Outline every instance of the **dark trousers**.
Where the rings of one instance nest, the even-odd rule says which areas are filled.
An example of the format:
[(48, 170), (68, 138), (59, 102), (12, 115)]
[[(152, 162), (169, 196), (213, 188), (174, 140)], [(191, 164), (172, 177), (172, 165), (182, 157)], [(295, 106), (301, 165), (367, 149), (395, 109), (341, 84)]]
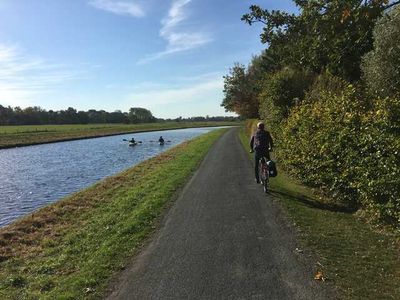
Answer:
[(270, 161), (270, 156), (269, 151), (255, 151), (255, 176), (256, 180), (259, 180), (259, 167), (258, 169), (259, 162), (262, 157), (266, 157), (268, 161), (269, 159)]

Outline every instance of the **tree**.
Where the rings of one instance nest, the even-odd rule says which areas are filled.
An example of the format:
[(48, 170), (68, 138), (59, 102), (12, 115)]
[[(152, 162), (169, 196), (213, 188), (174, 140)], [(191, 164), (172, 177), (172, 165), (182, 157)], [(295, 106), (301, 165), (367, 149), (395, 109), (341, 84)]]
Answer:
[(13, 110), (10, 106), (6, 107), (0, 105), (0, 125), (8, 125), (13, 124), (14, 118), (15, 115)]
[(107, 122), (110, 123), (129, 123), (129, 119), (127, 115), (127, 113), (124, 113), (119, 110), (113, 111), (115, 112), (110, 113)]
[(393, 95), (400, 92), (400, 11), (400, 7), (396, 7), (391, 11), (382, 17), (377, 23), (374, 29), (374, 46), (373, 50), (364, 56), (362, 64), (363, 76), (370, 91), (384, 97)]
[(360, 79), (360, 67), (361, 57), (372, 49), (372, 32), (375, 22), (382, 14), (384, 10), (399, 3), (400, 1), (396, 1), (389, 4), (389, 0), (314, 0), (316, 1), (294, 0), (300, 11), (298, 15), (288, 13), (283, 11), (265, 10), (256, 5), (250, 6), (250, 12), (242, 16), (242, 20), (251, 25), (259, 21), (265, 25), (261, 37), (261, 41), (268, 44), (271, 51), (276, 54), (282, 65), (311, 70), (318, 73), (324, 70), (348, 80), (353, 81)]
[(86, 112), (82, 111), (79, 111), (77, 114), (77, 119), (79, 120), (79, 124), (88, 124), (89, 120), (89, 118)]
[(128, 116), (131, 123), (148, 123), (156, 121), (150, 110), (144, 109), (146, 108), (132, 107), (134, 108), (130, 108)]
[(24, 109), (20, 112), (20, 119), (23, 123), (24, 124), (31, 125), (42, 124), (46, 123), (46, 117), (47, 119), (46, 111), (41, 108), (37, 106), (33, 106), (35, 107), (28, 107)]
[(254, 76), (251, 76), (246, 70), (245, 66), (237, 63), (235, 63), (234, 67), (229, 70), (229, 74), (224, 77), (224, 98), (221, 105), (227, 111), (235, 112), (241, 116), (248, 118), (258, 118), (258, 98), (257, 83)]
[(76, 109), (70, 107), (66, 110), (63, 110), (59, 111), (58, 116), (58, 123), (61, 124), (75, 124), (80, 123), (78, 114)]
[(280, 122), (288, 117), (293, 106), (300, 104), (300, 100), (303, 99), (305, 94), (313, 82), (315, 77), (315, 75), (309, 72), (294, 70), (289, 68), (285, 68), (266, 77), (263, 83), (263, 88), (259, 95), (260, 105), (260, 114), (262, 118), (268, 122), (268, 124), (274, 131), (278, 129)]

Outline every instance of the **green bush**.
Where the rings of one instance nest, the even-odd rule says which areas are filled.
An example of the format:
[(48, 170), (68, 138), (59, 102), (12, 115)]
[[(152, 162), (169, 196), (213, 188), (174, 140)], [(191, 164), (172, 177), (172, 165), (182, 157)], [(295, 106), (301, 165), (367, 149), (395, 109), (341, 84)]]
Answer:
[(286, 68), (266, 77), (263, 82), (261, 93), (259, 94), (260, 110), (260, 117), (265, 120), (272, 131), (276, 130), (278, 128), (281, 121), (288, 117), (291, 108), (295, 105), (299, 103), (300, 99), (303, 99), (305, 93), (312, 83), (314, 75), (308, 72), (298, 71)]
[(321, 92), (318, 100), (306, 101), (294, 109), (284, 125), (281, 138), (280, 155), (285, 164), (289, 167), (289, 170), (304, 182), (312, 186), (320, 187), (334, 197), (340, 206), (356, 207), (357, 189), (348, 184), (356, 176), (351, 165), (353, 160), (358, 156), (358, 151), (353, 142), (358, 136), (360, 129), (360, 114), (362, 110), (362, 104), (357, 101), (354, 89), (350, 87), (340, 95), (327, 91)]
[(374, 42), (373, 47), (374, 49), (363, 57), (362, 66), (363, 77), (370, 91), (382, 97), (391, 96), (397, 93), (400, 93), (400, 42), (400, 7), (394, 7), (392, 11), (382, 17), (377, 23), (374, 29)]
[(372, 104), (366, 103), (353, 86), (347, 85), (342, 92), (325, 90), (312, 91), (308, 95), (318, 95), (318, 98), (308, 98), (299, 105), (293, 108), (286, 121), (282, 123), (282, 130), (279, 140), (278, 156), (292, 174), (309, 185), (322, 188), (339, 205), (354, 209), (361, 207), (368, 211), (373, 219), (398, 225), (400, 221), (400, 156), (398, 152), (400, 148), (400, 123), (398, 118), (400, 111), (400, 99), (396, 98), (375, 99)]
[(361, 154), (360, 160), (361, 164), (357, 182), (357, 187), (360, 192), (360, 201), (367, 210), (372, 214), (374, 218), (399, 226), (400, 222), (400, 118), (400, 98), (386, 98), (382, 99), (376, 99), (373, 103), (373, 108), (362, 118), (362, 129), (360, 142), (358, 146)]
[(337, 95), (342, 93), (345, 88), (347, 87), (348, 83), (344, 80), (338, 77), (334, 76), (327, 72), (326, 72), (317, 76), (314, 81), (311, 88), (307, 92), (305, 98), (311, 101), (317, 100), (321, 98), (326, 91), (329, 91), (329, 93)]

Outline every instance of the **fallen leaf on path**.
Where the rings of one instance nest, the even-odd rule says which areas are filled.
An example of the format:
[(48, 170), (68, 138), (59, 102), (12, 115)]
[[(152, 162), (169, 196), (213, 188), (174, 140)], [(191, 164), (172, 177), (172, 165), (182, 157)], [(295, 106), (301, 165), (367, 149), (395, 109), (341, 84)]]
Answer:
[(321, 281), (325, 281), (325, 279), (322, 272), (318, 271), (315, 276), (314, 279), (317, 280)]

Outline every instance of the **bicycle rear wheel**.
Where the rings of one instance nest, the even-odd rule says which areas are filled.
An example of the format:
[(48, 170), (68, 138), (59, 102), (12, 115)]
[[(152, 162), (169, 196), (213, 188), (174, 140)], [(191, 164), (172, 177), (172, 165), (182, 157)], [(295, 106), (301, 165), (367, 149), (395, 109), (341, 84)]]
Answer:
[(268, 175), (268, 168), (265, 157), (259, 160), (259, 175), (261, 182), (263, 186), (264, 192), (267, 193), (268, 191), (269, 176)]
[(268, 179), (266, 179), (263, 184), (265, 194), (266, 193), (267, 193), (269, 189), (269, 183)]

